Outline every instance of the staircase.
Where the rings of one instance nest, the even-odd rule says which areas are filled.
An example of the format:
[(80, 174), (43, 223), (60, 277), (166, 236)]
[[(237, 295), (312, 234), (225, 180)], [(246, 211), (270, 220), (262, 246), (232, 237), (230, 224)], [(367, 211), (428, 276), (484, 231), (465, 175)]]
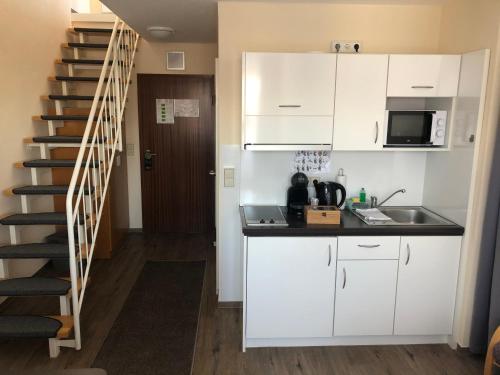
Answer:
[[(14, 167), (26, 170), (31, 179), (31, 184), (7, 189), (3, 193), (21, 201), (21, 213), (0, 216), (0, 224), (9, 227), (10, 245), (0, 246), (0, 297), (36, 296), (59, 297), (60, 316), (0, 315), (0, 338), (19, 339), (39, 338), (48, 339), (50, 356), (57, 357), (62, 346), (81, 350), (81, 327), (80, 314), (89, 277), (101, 217), (116, 152), (122, 150), (122, 120), (139, 35), (117, 17), (113, 29), (88, 28), (76, 27), (68, 30), (68, 42), (62, 45), (63, 58), (56, 60), (57, 75), (48, 79), (53, 82), (54, 93), (40, 97), (47, 105), (47, 114), (33, 117), (33, 121), (47, 127), (47, 135), (23, 139), (26, 146), (39, 152), (39, 158), (16, 163)], [(50, 259), (67, 262), (69, 273), (64, 277), (34, 277), (9, 278), (8, 262), (13, 259)], [(40, 243), (23, 243), (20, 234), (20, 229), (27, 226), (63, 226), (65, 232), (57, 232)], [(38, 197), (45, 199), (58, 196), (65, 200), (65, 212), (30, 212), (29, 201)], [(40, 185), (39, 174), (40, 169), (65, 170), (72, 171), (70, 184), (66, 185)], [(79, 123), (81, 131), (78, 135), (67, 129), (75, 122)], [(81, 103), (92, 103), (85, 107)], [(69, 158), (59, 156), (74, 155)]]

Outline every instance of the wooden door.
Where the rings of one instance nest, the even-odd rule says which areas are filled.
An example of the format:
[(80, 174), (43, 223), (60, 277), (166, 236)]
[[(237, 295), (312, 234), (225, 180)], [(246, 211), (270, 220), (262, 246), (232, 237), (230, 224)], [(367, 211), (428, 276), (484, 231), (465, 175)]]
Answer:
[(332, 337), (333, 323), (336, 258), (337, 239), (325, 237), (249, 237), (248, 242), (247, 258), (246, 311), (246, 338), (271, 338)]
[(383, 137), (383, 127), (385, 114), (388, 60), (388, 55), (338, 55), (335, 106), (333, 144), (333, 150), (376, 150), (381, 149), (384, 142)]
[(349, 260), (337, 262), (337, 275), (335, 309), (334, 336), (340, 336), (392, 335), (393, 331), (395, 299), (398, 264), (398, 260)]
[(402, 237), (400, 254), (394, 329), (394, 335), (450, 335), (452, 331), (461, 243), (461, 237), (457, 236), (448, 237), (434, 236)]
[[(144, 231), (151, 233), (208, 233), (214, 231), (215, 189), (215, 133), (214, 76), (175, 75), (160, 75), (138, 74), (139, 125), (140, 129), (142, 200), (143, 223)], [(176, 109), (180, 108), (183, 100), (190, 99), (195, 110), (177, 114), (172, 123), (159, 123), (157, 116), (157, 99), (174, 99)], [(145, 154), (149, 150), (153, 154), (151, 168), (145, 168)], [(198, 116), (195, 112), (197, 104), (199, 109)]]

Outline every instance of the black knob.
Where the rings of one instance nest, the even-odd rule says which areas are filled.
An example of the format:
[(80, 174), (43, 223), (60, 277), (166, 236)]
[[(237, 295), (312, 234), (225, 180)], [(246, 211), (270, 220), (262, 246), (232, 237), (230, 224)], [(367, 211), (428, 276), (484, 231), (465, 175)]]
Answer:
[(269, 223), (272, 224), (276, 223), (275, 222), (274, 219), (270, 219)]
[(261, 224), (264, 224), (265, 222), (264, 218), (263, 220), (262, 218), (260, 221)]

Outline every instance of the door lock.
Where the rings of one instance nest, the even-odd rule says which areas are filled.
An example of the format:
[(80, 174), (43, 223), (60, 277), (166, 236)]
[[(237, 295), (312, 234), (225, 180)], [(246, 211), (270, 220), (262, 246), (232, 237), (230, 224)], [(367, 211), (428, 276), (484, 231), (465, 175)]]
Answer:
[(144, 169), (147, 170), (151, 170), (153, 167), (153, 157), (157, 155), (156, 153), (152, 153), (151, 150), (147, 149), (144, 154)]

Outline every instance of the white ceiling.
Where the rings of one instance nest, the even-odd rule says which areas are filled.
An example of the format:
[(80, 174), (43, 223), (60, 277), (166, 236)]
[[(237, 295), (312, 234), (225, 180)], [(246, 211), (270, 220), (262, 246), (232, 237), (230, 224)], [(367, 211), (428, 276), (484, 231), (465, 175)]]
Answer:
[[(145, 39), (151, 39), (147, 32), (147, 28), (151, 26), (165, 26), (172, 27), (176, 32), (168, 40), (172, 42), (217, 42), (217, 0), (102, 0), (111, 10), (141, 34)], [(450, 0), (249, 0), (253, 1), (280, 2), (300, 3), (298, 2), (334, 3), (367, 4), (398, 4), (402, 5), (417, 4), (442, 4)], [(248, 0), (220, 0), (224, 1), (250, 1)]]

